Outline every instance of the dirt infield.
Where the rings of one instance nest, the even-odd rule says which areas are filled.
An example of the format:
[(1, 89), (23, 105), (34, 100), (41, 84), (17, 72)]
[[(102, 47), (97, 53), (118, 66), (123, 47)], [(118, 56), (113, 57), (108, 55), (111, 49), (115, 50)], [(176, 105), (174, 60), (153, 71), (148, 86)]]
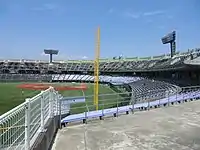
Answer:
[(74, 90), (87, 90), (87, 86), (84, 84), (82, 84), (78, 86), (61, 86), (53, 84), (45, 84), (39, 83), (41, 84), (35, 83), (31, 83), (27, 84), (23, 84), (17, 85), (17, 88), (23, 89), (38, 90), (45, 90), (49, 88), (51, 86), (55, 88), (55, 90), (59, 91)]
[(125, 116), (121, 116), (117, 118), (111, 118), (100, 121), (98, 120), (90, 122), (84, 126), (83, 124), (64, 128), (58, 132), (55, 142), (52, 149), (55, 150), (122, 150), (200, 150), (200, 107), (200, 101), (193, 101), (195, 102), (190, 102), (173, 106), (154, 109), (144, 112), (137, 112), (134, 114), (130, 114)]

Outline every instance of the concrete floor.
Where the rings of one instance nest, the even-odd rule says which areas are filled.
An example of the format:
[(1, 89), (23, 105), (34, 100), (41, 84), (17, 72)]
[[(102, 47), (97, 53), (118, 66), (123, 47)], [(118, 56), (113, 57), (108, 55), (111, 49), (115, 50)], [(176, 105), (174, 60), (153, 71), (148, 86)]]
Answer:
[(195, 101), (163, 108), (153, 109), (149, 111), (143, 112), (137, 112), (134, 114), (124, 115), (117, 118), (108, 118), (102, 121), (98, 120), (92, 121), (85, 125), (76, 125), (64, 128), (58, 132), (55, 142), (52, 148), (54, 150), (200, 150), (200, 101)]

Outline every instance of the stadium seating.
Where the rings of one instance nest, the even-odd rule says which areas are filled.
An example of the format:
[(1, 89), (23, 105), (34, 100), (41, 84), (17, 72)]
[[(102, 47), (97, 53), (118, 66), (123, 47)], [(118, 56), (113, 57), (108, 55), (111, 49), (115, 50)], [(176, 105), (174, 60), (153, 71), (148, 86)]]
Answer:
[[(46, 99), (42, 91), (38, 97), (37, 95), (39, 109), (36, 111), (40, 113), (36, 118), (40, 120), (35, 123), (28, 123), (30, 113), (32, 109), (37, 110), (33, 107), (29, 106), (29, 99), (25, 102), (23, 107), (20, 108), (20, 113), (24, 114), (25, 121), (21, 127), (16, 127), (20, 129), (23, 128), (24, 133), (33, 133), (28, 130), (33, 125), (38, 127), (38, 131), (33, 134), (35, 139), (35, 135), (39, 135), (41, 131), (48, 136), (52, 133), (51, 127), (53, 128), (57, 121), (52, 121), (53, 126), (50, 124), (48, 129), (44, 131), (44, 121), (51, 117), (54, 112), (57, 116), (61, 112), (61, 123), (69, 123), (69, 122), (85, 120), (97, 117), (110, 116), (108, 115), (116, 116), (121, 113), (132, 111), (137, 110), (146, 110), (155, 107), (155, 108), (185, 101), (198, 99), (200, 98), (199, 89), (189, 90), (187, 92), (175, 85), (161, 81), (133, 76), (111, 76), (110, 74), (116, 72), (116, 74), (126, 72), (130, 72), (130, 74), (134, 74), (136, 72), (160, 71), (165, 70), (184, 68), (194, 60), (199, 61), (200, 53), (200, 49), (196, 49), (185, 53), (178, 53), (172, 58), (168, 55), (164, 55), (142, 58), (135, 57), (135, 58), (106, 59), (100, 61), (99, 71), (100, 70), (99, 82), (108, 83), (112, 89), (112, 85), (119, 85), (125, 89), (122, 85), (124, 84), (133, 91), (131, 92), (127, 92), (115, 93), (116, 97), (112, 99), (117, 99), (117, 104), (98, 111), (89, 111), (93, 110), (94, 104), (89, 110), (86, 102), (87, 109), (84, 109), (85, 113), (76, 114), (65, 117), (70, 111), (70, 107), (69, 102), (65, 106), (61, 101), (61, 104), (58, 100), (66, 98), (56, 92), (51, 87), (47, 95)], [(46, 61), (36, 60), (0, 60), (0, 81), (16, 81), (59, 82), (93, 82), (95, 77), (90, 74), (94, 71), (94, 62), (86, 60), (82, 61), (69, 60), (67, 61), (56, 61), (52, 64), (50, 64)], [(12, 147), (16, 145), (12, 143), (22, 143), (14, 139), (10, 144)], [(25, 143), (30, 144), (29, 136), (25, 136)], [(8, 130), (13, 129), (8, 121)], [(14, 113), (15, 118), (12, 119), (16, 121), (19, 117)], [(110, 100), (105, 98), (106, 94), (102, 96), (102, 100)], [(44, 107), (47, 113), (44, 114)], [(50, 104), (55, 102), (55, 106)], [(118, 98), (123, 99), (119, 102)], [(9, 136), (13, 133), (9, 132)], [(34, 105), (37, 104), (30, 102)], [(44, 103), (45, 100), (48, 103)], [(43, 116), (47, 114), (47, 117)], [(72, 99), (73, 103), (74, 99)]]
[[(160, 70), (168, 69), (181, 68), (185, 66), (185, 60), (189, 61), (194, 59), (200, 56), (200, 49), (195, 49), (197, 50), (193, 50), (183, 53), (179, 53), (172, 58), (168, 55), (155, 56), (151, 57), (141, 58), (135, 57), (137, 58), (132, 58), (110, 59), (104, 59), (100, 60), (100, 71), (105, 72), (120, 72), (125, 71), (125, 72), (129, 71), (130, 72), (137, 71)], [(55, 60), (53, 64), (49, 64), (47, 61), (35, 60), (0, 60), (0, 73), (4, 73), (23, 74), (25, 73), (30, 74), (41, 74), (39, 73), (46, 74), (54, 74), (52, 73), (66, 74), (66, 72), (80, 71), (83, 72), (93, 71), (94, 69), (93, 61), (86, 60), (80, 61), (71, 60), (65, 61), (56, 61)]]
[[(129, 77), (123, 76), (125, 77), (115, 76), (106, 76), (100, 75), (98, 80), (102, 83), (105, 83), (115, 85), (122, 85), (127, 84), (131, 88), (135, 95), (135, 99), (137, 99), (137, 101), (141, 101), (152, 100), (162, 98), (166, 96), (166, 94), (168, 95), (172, 95), (179, 91), (180, 89), (179, 87), (165, 82), (159, 81), (150, 80), (140, 77)], [(94, 76), (89, 75), (69, 74), (52, 74), (54, 75), (46, 74), (0, 74), (0, 80), (3, 81), (34, 81), (61, 82), (93, 82), (94, 80)]]
[(48, 82), (52, 80), (52, 76), (47, 74), (41, 75), (43, 74), (0, 74), (0, 81), (7, 81), (5, 82), (14, 81), (30, 81), (28, 82), (33, 81), (41, 82), (39, 81), (43, 82), (42, 81)]
[[(72, 81), (87, 82), (93, 82), (94, 80), (94, 76), (89, 75), (85, 75), (71, 74), (64, 74), (58, 75), (60, 74), (56, 74), (52, 75), (52, 81), (70, 81), (74, 82)], [(143, 78), (137, 77), (125, 77), (115, 76), (117, 77), (113, 76), (104, 76), (100, 75), (99, 77), (99, 81), (102, 82), (116, 84), (125, 84), (130, 83), (141, 79)]]
[[(61, 82), (66, 81), (77, 82), (75, 81), (84, 82), (94, 82), (94, 76), (87, 74), (87, 72), (93, 72), (94, 68), (93, 61), (86, 60), (84, 61), (77, 61), (73, 60), (63, 61), (56, 61), (52, 64), (50, 64), (46, 61), (36, 60), (0, 60), (0, 80), (3, 81), (57, 81)], [(151, 57), (137, 58), (139, 57), (132, 58), (110, 59), (106, 59), (100, 60), (100, 65), (99, 67), (101, 72), (131, 72), (133, 73), (137, 71), (148, 71), (168, 69), (176, 69), (186, 67), (185, 62), (191, 61), (197, 59), (200, 55), (200, 49), (192, 50), (184, 53), (178, 53), (172, 58), (168, 55), (164, 55)], [(115, 85), (124, 84), (129, 84), (132, 88), (135, 93), (135, 96), (143, 97), (143, 99), (148, 99), (150, 95), (151, 98), (156, 97), (162, 98), (167, 94), (172, 95), (180, 89), (176, 86), (164, 82), (158, 81), (148, 80), (143, 78), (137, 77), (122, 77), (103, 75), (99, 75), (99, 81), (106, 83), (111, 83)], [(85, 73), (80, 75), (76, 72), (79, 72)], [(161, 92), (154, 92), (159, 90)]]
[(97, 117), (109, 116), (112, 115), (116, 116), (116, 114), (118, 114), (139, 109), (142, 108), (149, 109), (153, 107), (155, 107), (166, 106), (166, 104), (170, 105), (170, 103), (180, 103), (181, 101), (194, 100), (199, 99), (200, 95), (199, 93), (200, 91), (198, 90), (196, 91), (194, 91), (186, 93), (180, 93), (176, 95), (168, 97), (153, 101), (149, 102), (136, 103), (136, 104), (125, 106), (113, 108), (106, 109), (102, 110), (86, 112), (83, 113), (70, 115), (66, 117), (61, 120), (62, 123), (66, 123), (78, 121), (89, 119)]
[(130, 85), (133, 90), (135, 94), (135, 99), (136, 97), (137, 101), (144, 101), (148, 100), (159, 99), (165, 97), (167, 97), (176, 93), (181, 90), (180, 89), (178, 86), (164, 82), (160, 81), (149, 80), (147, 79), (141, 79), (143, 80), (138, 80), (138, 81), (131, 84)]
[[(180, 89), (179, 87), (165, 82), (159, 81), (149, 80), (144, 78), (138, 77), (122, 77), (104, 76), (100, 76), (99, 79), (100, 82), (106, 83), (110, 83), (114, 85), (119, 85), (126, 84), (130, 85), (130, 86), (133, 91), (135, 95), (135, 99), (137, 99), (137, 101), (142, 101), (153, 100), (161, 98), (168, 96), (172, 95), (178, 92)], [(84, 82), (93, 82), (94, 80), (94, 76), (88, 75), (83, 75), (65, 74), (67, 75), (61, 74), (63, 75), (52, 75), (52, 81), (56, 81), (58, 82), (62, 81), (69, 82), (77, 82), (75, 81)]]

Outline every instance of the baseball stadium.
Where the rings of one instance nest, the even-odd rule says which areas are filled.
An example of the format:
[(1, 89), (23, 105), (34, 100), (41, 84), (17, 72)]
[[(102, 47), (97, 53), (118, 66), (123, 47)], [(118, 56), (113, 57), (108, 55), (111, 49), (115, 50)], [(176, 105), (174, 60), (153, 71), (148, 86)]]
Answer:
[[(119, 149), (123, 147), (126, 149), (148, 149), (158, 149), (165, 147), (161, 142), (168, 143), (167, 147), (178, 149), (187, 149), (196, 146), (197, 150), (200, 146), (198, 143), (188, 142), (187, 138), (194, 138), (192, 133), (199, 132), (194, 130), (200, 126), (195, 125), (199, 119), (195, 118), (199, 110), (198, 104), (198, 100), (200, 96), (199, 79), (199, 65), (200, 49), (192, 49), (184, 53), (177, 52), (175, 48), (176, 32), (174, 31), (161, 39), (164, 45), (168, 43), (171, 45), (171, 53), (158, 56), (139, 58), (100, 59), (100, 28), (97, 29), (97, 44), (95, 60), (75, 60), (59, 61), (53, 60), (53, 55), (58, 55), (59, 50), (45, 49), (43, 52), (50, 56), (49, 61), (35, 60), (0, 60), (0, 78), (1, 82), (0, 87), (1, 102), (0, 109), (0, 148), (3, 150), (30, 150), (28, 149), (43, 150), (54, 149), (56, 150), (67, 149), (71, 150), (76, 149)], [(177, 124), (181, 126), (187, 126), (187, 128), (180, 128)], [(189, 146), (182, 143), (189, 143)], [(107, 142), (102, 139), (106, 138)]]
[[(195, 5), (187, 0), (179, 2), (175, 1), (171, 2), (159, 1), (150, 2), (132, 1), (120, 3), (116, 1), (110, 2), (101, 1), (88, 3), (81, 1), (62, 1), (51, 3), (45, 3), (40, 1), (18, 2), (0, 2), (1, 55), (0, 64), (0, 150), (200, 150), (200, 71), (200, 50), (198, 42), (197, 28), (199, 31), (199, 22), (194, 16), (200, 14)], [(75, 55), (73, 59), (66, 58), (65, 53)], [(89, 57), (79, 58), (79, 54)], [(110, 11), (105, 12), (108, 6)], [(94, 57), (89, 56), (94, 53)], [(160, 49), (162, 45), (164, 50)], [(146, 52), (147, 56), (143, 57)]]

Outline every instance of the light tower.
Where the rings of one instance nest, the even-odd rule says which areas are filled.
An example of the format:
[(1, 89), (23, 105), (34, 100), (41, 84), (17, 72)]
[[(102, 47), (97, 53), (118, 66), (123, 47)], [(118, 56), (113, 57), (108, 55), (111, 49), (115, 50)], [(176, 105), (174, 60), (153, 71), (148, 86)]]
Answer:
[(161, 40), (163, 44), (170, 44), (171, 56), (172, 58), (176, 53), (176, 31), (174, 31), (170, 33), (163, 37)]
[(95, 53), (94, 68), (94, 104), (96, 108), (97, 111), (98, 109), (98, 103), (99, 99), (98, 101), (99, 95), (99, 65), (100, 49), (100, 27), (98, 27), (97, 32), (97, 36), (96, 43), (97, 41)]
[(44, 49), (44, 53), (51, 56), (48, 57), (50, 57), (49, 60), (50, 63), (52, 63), (53, 57), (53, 55), (57, 55), (59, 51), (58, 50), (48, 49)]

